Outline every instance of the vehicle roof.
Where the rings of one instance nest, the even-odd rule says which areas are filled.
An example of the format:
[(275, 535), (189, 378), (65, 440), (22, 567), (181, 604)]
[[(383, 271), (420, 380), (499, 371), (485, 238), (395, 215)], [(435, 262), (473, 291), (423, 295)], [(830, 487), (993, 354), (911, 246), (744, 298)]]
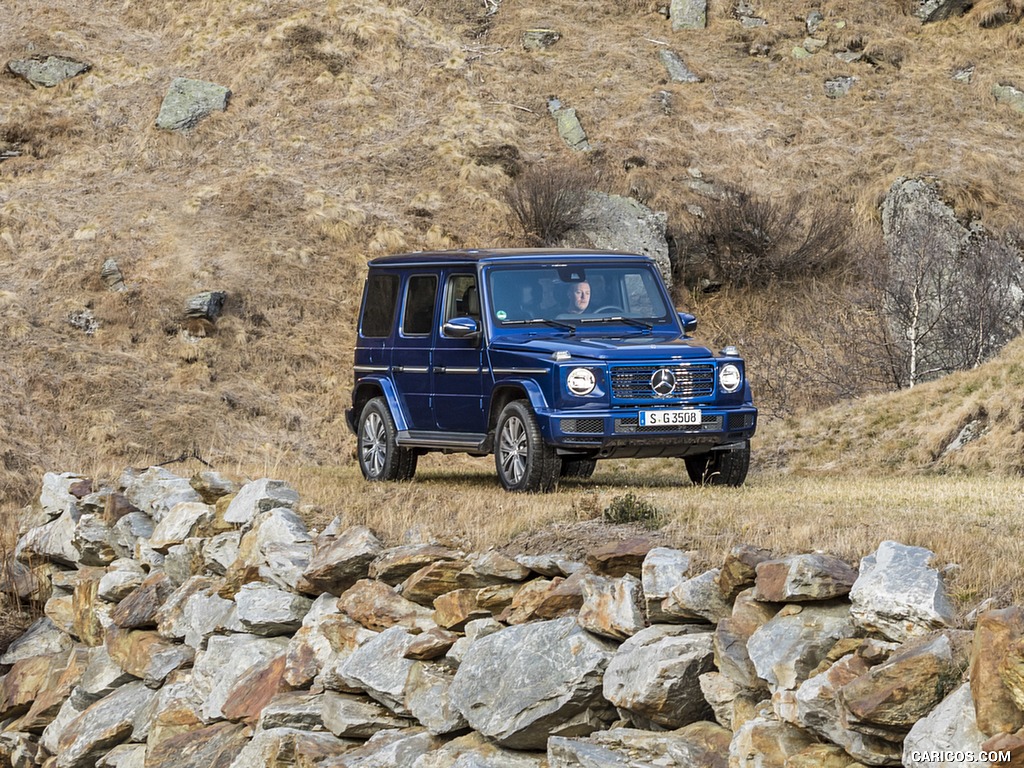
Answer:
[(630, 259), (651, 260), (649, 256), (622, 251), (548, 248), (492, 248), (490, 249), (470, 249), (415, 252), (378, 257), (369, 262), (369, 266), (378, 267), (421, 265), (441, 265), (457, 263), (467, 264), (500, 263), (506, 261), (535, 262), (539, 263), (584, 260), (592, 261), (597, 260), (620, 261), (625, 258)]

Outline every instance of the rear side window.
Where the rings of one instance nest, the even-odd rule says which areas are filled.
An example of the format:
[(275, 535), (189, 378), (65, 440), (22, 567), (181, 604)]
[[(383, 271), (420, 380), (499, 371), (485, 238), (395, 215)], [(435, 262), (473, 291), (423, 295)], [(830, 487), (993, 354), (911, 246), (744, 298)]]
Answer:
[(414, 275), (409, 278), (402, 327), (403, 333), (407, 335), (429, 335), (432, 330), (438, 279), (436, 275)]
[(399, 279), (397, 275), (387, 274), (377, 274), (369, 276), (361, 323), (361, 335), (366, 338), (381, 338), (390, 336), (394, 319), (399, 287)]

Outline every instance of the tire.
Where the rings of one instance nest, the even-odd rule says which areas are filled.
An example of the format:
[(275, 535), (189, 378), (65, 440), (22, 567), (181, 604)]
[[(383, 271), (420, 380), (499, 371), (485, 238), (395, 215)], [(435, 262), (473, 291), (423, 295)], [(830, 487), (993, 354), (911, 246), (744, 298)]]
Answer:
[(705, 486), (724, 486), (739, 487), (744, 483), (749, 469), (750, 453), (750, 443), (746, 440), (741, 448), (724, 451), (716, 451), (684, 459), (688, 475), (694, 484)]
[(562, 458), (560, 477), (574, 479), (587, 479), (591, 477), (596, 469), (597, 461), (593, 459), (568, 459)]
[(396, 440), (397, 430), (386, 401), (383, 397), (377, 397), (370, 400), (364, 407), (359, 418), (357, 455), (361, 471), (367, 481), (399, 481), (411, 479), (415, 474), (418, 456), (414, 450), (398, 447)]
[(522, 399), (507, 404), (500, 414), (496, 426), (494, 455), (496, 468), (500, 483), (506, 490), (516, 492), (549, 492), (557, 485), (561, 467), (561, 461), (555, 450), (544, 442), (535, 415), (527, 402)]

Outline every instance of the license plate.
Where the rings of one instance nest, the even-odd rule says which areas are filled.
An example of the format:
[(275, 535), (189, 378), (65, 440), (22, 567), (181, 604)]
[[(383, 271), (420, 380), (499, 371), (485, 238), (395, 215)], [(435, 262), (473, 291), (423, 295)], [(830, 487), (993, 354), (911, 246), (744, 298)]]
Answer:
[(697, 409), (683, 409), (679, 410), (647, 410), (639, 412), (639, 426), (696, 426), (701, 424), (701, 411)]

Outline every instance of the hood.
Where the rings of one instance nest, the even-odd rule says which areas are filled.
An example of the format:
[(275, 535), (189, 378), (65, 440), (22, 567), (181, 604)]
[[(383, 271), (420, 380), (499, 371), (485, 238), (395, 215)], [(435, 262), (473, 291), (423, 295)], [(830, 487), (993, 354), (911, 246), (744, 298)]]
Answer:
[(566, 335), (533, 337), (525, 339), (520, 335), (499, 337), (491, 341), (490, 346), (492, 350), (530, 354), (546, 357), (557, 351), (567, 351), (576, 359), (608, 361), (644, 360), (653, 358), (690, 360), (712, 358), (713, 354), (708, 348), (691, 339), (671, 334), (637, 335), (615, 337), (578, 335), (570, 337)]

